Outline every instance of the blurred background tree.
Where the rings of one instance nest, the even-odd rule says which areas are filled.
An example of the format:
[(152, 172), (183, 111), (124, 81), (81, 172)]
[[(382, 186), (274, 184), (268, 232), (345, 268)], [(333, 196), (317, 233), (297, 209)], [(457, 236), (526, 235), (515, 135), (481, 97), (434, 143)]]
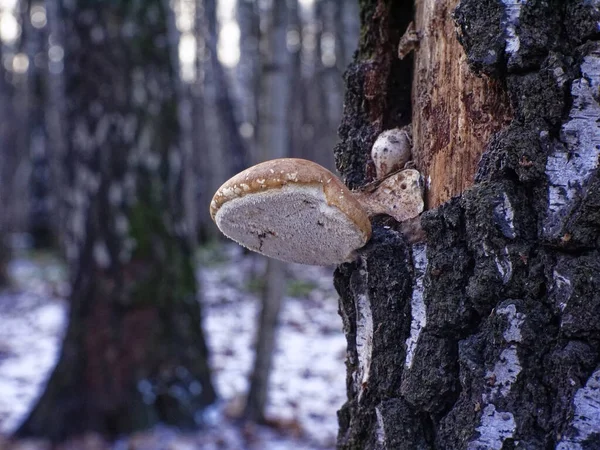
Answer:
[[(176, 59), (171, 56), (169, 34), (173, 13), (159, 0), (140, 3), (124, 1), (107, 4), (85, 1), (57, 3), (64, 34), (65, 111), (65, 148), (57, 154), (62, 175), (55, 180), (56, 196), (62, 200), (66, 219), (60, 236), (72, 273), (69, 323), (60, 358), (43, 395), (17, 434), (49, 436), (58, 439), (90, 429), (111, 436), (163, 422), (191, 427), (201, 423), (201, 409), (215, 400), (208, 364), (192, 257), (194, 231), (184, 209), (188, 155), (182, 150), (178, 122), (178, 83)], [(30, 121), (37, 128), (39, 120)]]
[[(0, 283), (7, 284), (5, 269), (12, 252), (31, 247), (58, 250), (69, 263), (71, 284), (69, 325), (58, 363), (42, 396), (18, 434), (50, 436), (57, 439), (89, 429), (112, 435), (162, 422), (193, 426), (202, 423), (202, 410), (215, 399), (202, 329), (192, 257), (195, 243), (206, 245), (220, 238), (208, 214), (209, 198), (224, 180), (247, 166), (273, 157), (292, 156), (315, 160), (334, 171), (332, 150), (342, 110), (343, 90), (342, 75), (354, 51), (358, 36), (358, 4), (352, 0), (171, 0), (95, 2), (88, 0), (1, 0), (0, 5), (0, 115)], [(263, 307), (258, 348), (245, 417), (257, 421), (263, 420), (278, 312), (284, 288), (286, 268), (270, 261), (265, 272)]]

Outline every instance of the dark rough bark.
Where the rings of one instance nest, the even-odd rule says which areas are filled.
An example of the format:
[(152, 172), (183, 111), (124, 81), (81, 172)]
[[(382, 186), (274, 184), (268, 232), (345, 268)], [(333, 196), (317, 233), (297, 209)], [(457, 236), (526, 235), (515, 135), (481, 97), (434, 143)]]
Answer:
[(59, 361), (40, 400), (16, 434), (45, 436), (56, 440), (91, 429), (111, 436), (160, 423), (195, 426), (202, 422), (202, 409), (216, 398), (210, 380), (192, 259), (191, 232), (183, 206), (185, 154), (179, 147), (176, 75), (169, 53), (166, 3), (161, 0), (142, 2), (113, 2), (109, 6), (83, 0), (61, 3), (65, 29), (65, 73), (68, 103), (66, 113), (67, 149), (63, 183), (69, 205), (69, 220), (65, 240), (73, 274), (70, 319)]
[[(480, 163), (473, 188), (421, 216), (427, 242), (410, 246), (389, 220), (374, 223), (374, 238), (361, 252), (358, 262), (339, 266), (334, 280), (341, 297), (340, 309), (348, 342), (348, 401), (340, 412), (339, 449), (600, 449), (600, 218), (599, 127), (600, 50), (597, 6), (584, 0), (509, 2), (462, 0), (454, 13), (468, 59), (474, 71), (493, 76), (504, 85), (515, 114), (511, 123), (491, 139)], [(370, 144), (380, 128), (377, 120), (393, 117), (385, 82), (369, 96), (370, 69), (380, 63), (381, 52), (394, 50), (393, 30), (375, 26), (393, 18), (398, 2), (362, 1), (363, 23), (360, 54), (349, 70), (345, 115), (341, 129), (342, 142), (336, 149), (339, 169), (353, 188), (369, 180), (365, 170)], [(389, 70), (378, 76), (387, 81)], [(406, 100), (397, 110), (409, 108)]]

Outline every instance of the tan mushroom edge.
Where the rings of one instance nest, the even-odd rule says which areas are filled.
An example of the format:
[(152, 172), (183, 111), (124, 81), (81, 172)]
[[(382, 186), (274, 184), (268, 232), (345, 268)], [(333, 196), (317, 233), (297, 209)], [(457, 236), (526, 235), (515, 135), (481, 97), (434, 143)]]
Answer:
[(322, 187), (328, 205), (336, 207), (355, 223), (364, 234), (366, 243), (370, 238), (372, 230), (370, 221), (366, 212), (359, 202), (353, 196), (351, 191), (331, 172), (318, 164), (308, 160), (293, 158), (282, 158), (264, 162), (251, 167), (241, 172), (228, 180), (217, 190), (210, 204), (210, 212), (213, 222), (220, 207), (228, 201), (254, 193), (261, 192), (291, 184)]

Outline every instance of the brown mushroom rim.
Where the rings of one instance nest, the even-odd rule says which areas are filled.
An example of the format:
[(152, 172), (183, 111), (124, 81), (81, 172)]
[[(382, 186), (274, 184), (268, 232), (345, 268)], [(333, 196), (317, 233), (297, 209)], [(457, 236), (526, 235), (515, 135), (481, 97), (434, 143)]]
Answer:
[(347, 187), (332, 173), (318, 164), (307, 160), (295, 158), (283, 158), (264, 162), (251, 167), (239, 173), (224, 183), (216, 192), (211, 202), (210, 211), (213, 222), (220, 207), (229, 200), (240, 198), (252, 193), (265, 191), (269, 189), (276, 189), (288, 184), (309, 185), (321, 185), (328, 205), (336, 207), (352, 220), (366, 235), (368, 240), (371, 234), (371, 225), (366, 212)]

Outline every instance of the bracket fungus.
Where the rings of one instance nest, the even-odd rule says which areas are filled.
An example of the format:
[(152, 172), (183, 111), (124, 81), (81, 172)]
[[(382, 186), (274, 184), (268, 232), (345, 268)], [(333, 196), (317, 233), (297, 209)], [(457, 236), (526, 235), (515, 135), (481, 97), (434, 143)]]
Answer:
[[(423, 210), (423, 199), (419, 173), (415, 170), (406, 170), (393, 175), (364, 192), (350, 191), (337, 176), (318, 164), (307, 160), (291, 158), (283, 158), (263, 162), (247, 169), (231, 178), (218, 189), (211, 202), (210, 209), (211, 216), (219, 228), (227, 237), (252, 250), (283, 261), (315, 265), (327, 265), (338, 264), (352, 260), (356, 251), (367, 243), (371, 235), (370, 215), (385, 213), (402, 220), (417, 216)], [(409, 213), (394, 214), (394, 210), (405, 210)], [(412, 196), (406, 192), (416, 187)]]

